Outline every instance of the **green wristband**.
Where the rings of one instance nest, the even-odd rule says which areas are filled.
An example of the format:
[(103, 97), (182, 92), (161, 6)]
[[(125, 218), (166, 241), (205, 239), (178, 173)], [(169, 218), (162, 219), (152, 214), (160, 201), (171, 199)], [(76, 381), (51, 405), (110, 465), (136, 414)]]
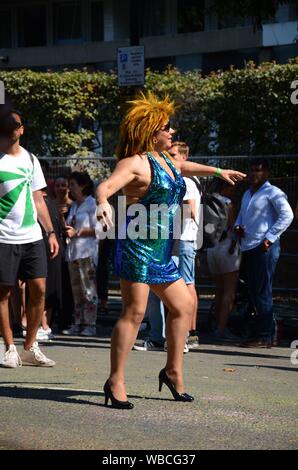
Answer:
[(214, 176), (216, 177), (220, 177), (222, 173), (222, 169), (221, 168), (217, 168)]

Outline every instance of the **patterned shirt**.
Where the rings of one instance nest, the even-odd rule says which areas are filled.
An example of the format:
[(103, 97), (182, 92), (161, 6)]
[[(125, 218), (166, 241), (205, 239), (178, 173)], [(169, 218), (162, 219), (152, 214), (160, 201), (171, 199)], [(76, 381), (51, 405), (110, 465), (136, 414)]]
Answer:
[(34, 165), (32, 162), (29, 153), (21, 146), (20, 153), (16, 156), (0, 153), (0, 243), (11, 244), (22, 244), (34, 242), (42, 239), (41, 229), (37, 221), (37, 215), (33, 197), (33, 192), (46, 187), (46, 182), (38, 159), (33, 155)]

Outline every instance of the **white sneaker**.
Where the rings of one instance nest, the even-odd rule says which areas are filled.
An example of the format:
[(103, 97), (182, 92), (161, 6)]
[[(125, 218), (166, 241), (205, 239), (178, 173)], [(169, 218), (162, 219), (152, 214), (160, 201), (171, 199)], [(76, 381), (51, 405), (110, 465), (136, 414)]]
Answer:
[(2, 367), (12, 368), (16, 368), (22, 366), (22, 362), (20, 357), (16, 349), (15, 345), (10, 345), (8, 349), (5, 353), (3, 359), (1, 363)]
[(21, 353), (21, 359), (23, 364), (26, 365), (32, 365), (44, 367), (53, 367), (56, 363), (52, 360), (46, 357), (41, 351), (38, 345), (38, 344), (37, 340), (28, 351), (24, 349)]
[(43, 329), (41, 326), (38, 330), (36, 337), (36, 340), (41, 341), (46, 341), (54, 339), (54, 336), (52, 332), (51, 328)]
[(70, 328), (66, 329), (65, 328), (62, 332), (63, 335), (78, 335), (80, 332), (80, 326), (78, 325), (72, 325)]
[(48, 340), (56, 339), (55, 338), (55, 337), (53, 333), (52, 334), (52, 329), (50, 328), (46, 328), (48, 329), (44, 330), (44, 334), (47, 336)]
[(189, 336), (187, 341), (187, 345), (189, 349), (190, 350), (194, 349), (198, 349), (199, 347), (199, 339), (197, 335), (193, 336)]
[(80, 335), (83, 336), (96, 336), (96, 327), (94, 326), (87, 326), (81, 331)]
[(164, 346), (160, 344), (157, 344), (152, 341), (148, 339), (146, 339), (140, 344), (142, 345), (136, 344), (135, 343), (132, 349), (138, 351), (164, 351)]

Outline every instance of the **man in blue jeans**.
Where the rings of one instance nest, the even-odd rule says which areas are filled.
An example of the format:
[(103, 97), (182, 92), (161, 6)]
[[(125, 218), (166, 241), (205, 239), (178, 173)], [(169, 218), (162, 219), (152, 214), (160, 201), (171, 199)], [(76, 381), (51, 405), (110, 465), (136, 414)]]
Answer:
[(241, 344), (242, 347), (252, 347), (271, 348), (274, 329), (274, 322), (272, 292), (272, 283), (276, 266), (280, 253), (280, 236), (286, 230), (293, 220), (293, 213), (286, 196), (279, 188), (270, 184), (269, 179), (269, 167), (267, 159), (259, 159), (251, 160), (249, 178), (251, 185), (242, 198), (241, 208), (234, 226), (234, 230), (241, 243), (241, 249), (245, 257), (246, 273), (249, 295), (257, 313), (257, 322), (256, 337)]

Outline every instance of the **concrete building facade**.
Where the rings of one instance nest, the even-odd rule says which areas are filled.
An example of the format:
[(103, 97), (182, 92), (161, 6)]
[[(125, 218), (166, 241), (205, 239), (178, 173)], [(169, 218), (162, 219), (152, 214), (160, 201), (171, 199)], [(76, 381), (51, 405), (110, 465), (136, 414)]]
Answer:
[(231, 17), (220, 18), (214, 13), (206, 13), (206, 9), (212, 0), (26, 0), (0, 0), (0, 69), (9, 69), (30, 68), (39, 70), (87, 67), (91, 70), (109, 70), (116, 67), (117, 48), (131, 45), (137, 39), (137, 43), (145, 46), (145, 64), (155, 70), (160, 70), (171, 64), (183, 70), (199, 69), (206, 73), (221, 68), (225, 69), (231, 64), (241, 68), (249, 59), (259, 63), (265, 60), (275, 60), (283, 64), (291, 57), (298, 56), (298, 7), (291, 3), (281, 6), (272, 22), (264, 25), (262, 30), (254, 31), (250, 19), (239, 19)]

